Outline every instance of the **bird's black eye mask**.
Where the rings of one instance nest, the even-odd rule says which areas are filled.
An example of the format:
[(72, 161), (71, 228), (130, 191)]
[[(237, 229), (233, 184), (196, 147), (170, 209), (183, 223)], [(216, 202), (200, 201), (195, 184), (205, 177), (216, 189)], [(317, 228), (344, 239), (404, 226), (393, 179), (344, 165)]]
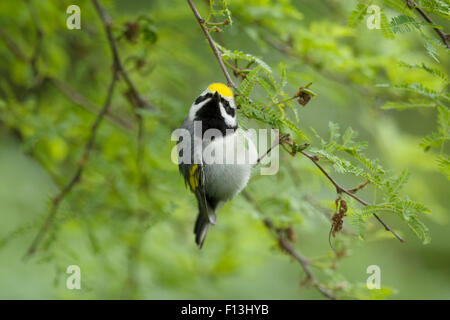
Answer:
[(204, 134), (206, 130), (213, 128), (221, 131), (224, 136), (227, 129), (231, 129), (236, 130), (238, 126), (228, 126), (225, 121), (221, 114), (220, 110), (219, 101), (221, 102), (224, 108), (229, 115), (233, 117), (235, 116), (235, 110), (230, 106), (229, 102), (222, 98), (220, 100), (214, 99), (213, 94), (209, 93), (204, 95), (197, 98), (195, 102), (197, 104), (202, 102), (209, 98), (213, 98), (207, 102), (196, 112), (195, 117), (195, 121), (202, 121), (202, 134)]
[(225, 109), (225, 110), (230, 116), (235, 117), (235, 109), (231, 107), (228, 101), (223, 98), (221, 98), (221, 102), (223, 106)]
[[(225, 110), (231, 117), (235, 117), (236, 113), (234, 108), (231, 107), (229, 102), (225, 99), (222, 97), (220, 97), (220, 101)], [(218, 109), (218, 104), (216, 99), (212, 99), (212, 100), (204, 105), (199, 111), (202, 109), (207, 108), (211, 108), (212, 106), (213, 110), (218, 110), (220, 115), (220, 109)], [(210, 98), (214, 97), (215, 96), (211, 93), (206, 93), (205, 95), (201, 96), (198, 97), (195, 101), (196, 105)], [(199, 115), (198, 111), (196, 115)]]
[(205, 100), (211, 97), (212, 97), (212, 93), (206, 93), (205, 95), (201, 96), (200, 96), (195, 100), (195, 104), (199, 104)]

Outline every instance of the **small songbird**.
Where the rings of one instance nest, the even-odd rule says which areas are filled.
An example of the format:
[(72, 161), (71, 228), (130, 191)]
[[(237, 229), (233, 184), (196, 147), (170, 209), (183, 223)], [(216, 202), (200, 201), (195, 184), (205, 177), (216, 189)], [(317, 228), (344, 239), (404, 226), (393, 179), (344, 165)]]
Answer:
[(189, 114), (181, 126), (189, 135), (178, 138), (179, 169), (191, 191), (195, 194), (199, 210), (194, 229), (196, 245), (201, 249), (210, 225), (216, 225), (216, 213), (221, 206), (240, 192), (246, 185), (250, 177), (252, 167), (256, 163), (258, 154), (255, 146), (246, 132), (238, 127), (236, 105), (232, 91), (229, 87), (221, 83), (213, 83), (195, 100), (190, 109)]

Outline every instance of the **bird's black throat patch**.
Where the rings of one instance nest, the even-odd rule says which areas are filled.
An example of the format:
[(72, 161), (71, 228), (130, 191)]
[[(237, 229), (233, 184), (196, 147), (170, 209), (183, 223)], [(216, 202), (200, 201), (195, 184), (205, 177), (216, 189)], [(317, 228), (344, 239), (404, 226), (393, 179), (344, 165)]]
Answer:
[[(212, 97), (209, 101), (202, 106), (197, 112), (194, 121), (202, 121), (202, 135), (209, 129), (219, 129), (224, 137), (227, 133), (233, 132), (237, 129), (237, 125), (235, 126), (231, 126), (227, 125), (224, 119), (221, 114), (220, 110), (219, 99), (215, 99), (213, 95), (209, 93), (205, 95), (200, 97), (196, 100), (196, 104), (201, 102), (208, 98)], [(227, 113), (234, 117), (235, 115), (235, 110), (229, 106), (229, 103), (222, 98), (222, 103)], [(201, 100), (199, 102), (197, 100)], [(223, 102), (224, 100), (226, 104)], [(205, 96), (210, 95), (207, 97)]]

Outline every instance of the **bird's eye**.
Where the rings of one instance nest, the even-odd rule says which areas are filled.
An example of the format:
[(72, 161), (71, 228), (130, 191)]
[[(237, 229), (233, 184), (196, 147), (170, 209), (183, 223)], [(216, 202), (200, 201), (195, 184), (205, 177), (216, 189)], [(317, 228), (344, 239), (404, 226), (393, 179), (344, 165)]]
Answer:
[(235, 115), (235, 109), (231, 107), (228, 101), (222, 98), (221, 102), (222, 102), (223, 107), (224, 107), (226, 112), (231, 116), (234, 117)]

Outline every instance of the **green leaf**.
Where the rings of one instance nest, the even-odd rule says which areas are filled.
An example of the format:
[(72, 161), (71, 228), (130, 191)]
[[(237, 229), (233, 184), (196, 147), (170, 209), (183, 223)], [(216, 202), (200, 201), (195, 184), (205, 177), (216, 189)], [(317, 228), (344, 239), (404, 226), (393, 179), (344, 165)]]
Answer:
[(427, 52), (435, 61), (439, 63), (440, 62), (438, 58), (439, 55), (436, 48), (435, 44), (426, 36), (422, 33), (425, 43), (425, 47)]
[(384, 13), (381, 13), (380, 16), (380, 21), (381, 31), (384, 37), (391, 40), (395, 38), (395, 36), (393, 30), (392, 30), (390, 25), (388, 22), (387, 18)]
[(450, 180), (450, 157), (446, 156), (439, 156), (437, 160), (440, 171), (445, 175), (448, 180)]
[(371, 5), (372, 1), (368, 4), (362, 3), (358, 3), (356, 7), (351, 13), (349, 16), (348, 21), (348, 26), (354, 28), (358, 26), (363, 20), (365, 16), (367, 13), (367, 8)]
[(269, 65), (267, 64), (261, 59), (257, 57), (250, 54), (248, 54), (238, 50), (231, 51), (231, 50), (225, 48), (219, 44), (215, 43), (219, 50), (221, 51), (223, 60), (244, 60), (246, 61), (255, 63), (260, 66), (266, 71), (269, 73), (273, 73)]
[(401, 84), (397, 84), (393, 86), (395, 88), (404, 90), (416, 93), (417, 94), (434, 100), (438, 98), (441, 94), (438, 92), (432, 89), (426, 87), (420, 83), (414, 82), (415, 83)]
[(410, 31), (416, 30), (420, 30), (422, 23), (417, 22), (413, 17), (405, 15), (400, 15), (392, 18), (389, 24), (394, 34), (412, 32)]
[(404, 62), (400, 62), (400, 66), (410, 69), (419, 69), (423, 70), (432, 75), (446, 82), (448, 81), (447, 75), (445, 73), (438, 69), (431, 67), (427, 66), (425, 63), (417, 64), (409, 64)]
[(419, 108), (433, 108), (437, 105), (433, 103), (421, 103), (423, 104), (415, 103), (416, 104), (405, 102), (397, 102), (389, 101), (380, 108), (387, 110), (392, 109), (401, 110)]

